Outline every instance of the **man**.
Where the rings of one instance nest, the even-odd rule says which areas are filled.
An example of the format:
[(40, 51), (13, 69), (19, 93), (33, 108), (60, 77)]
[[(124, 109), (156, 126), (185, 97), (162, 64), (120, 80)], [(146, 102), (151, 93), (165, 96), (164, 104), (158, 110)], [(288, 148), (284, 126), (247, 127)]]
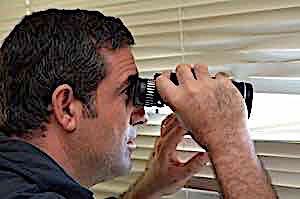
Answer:
[[(129, 99), (128, 94), (130, 85), (129, 78), (138, 75), (137, 68), (130, 47), (135, 43), (132, 35), (119, 19), (105, 16), (98, 12), (79, 10), (58, 10), (53, 9), (26, 16), (14, 29), (5, 40), (0, 50), (0, 99), (0, 129), (3, 133), (0, 143), (0, 185), (6, 189), (0, 189), (0, 198), (93, 198), (92, 193), (85, 188), (120, 175), (127, 174), (131, 167), (130, 156), (135, 147), (135, 127), (146, 122), (143, 107), (135, 107)], [(247, 132), (246, 115), (242, 98), (229, 81), (218, 75), (216, 80), (209, 79), (206, 65), (195, 65), (197, 80), (192, 77), (189, 65), (178, 65), (177, 74), (180, 84), (178, 88), (170, 82), (165, 73), (157, 81), (157, 86), (162, 97), (177, 114), (181, 121), (174, 114), (166, 118), (162, 125), (161, 136), (157, 141), (154, 152), (144, 174), (121, 198), (159, 198), (164, 195), (170, 194), (181, 188), (193, 174), (197, 173), (208, 160), (207, 153), (199, 153), (186, 163), (178, 162), (176, 155), (176, 146), (188, 129), (192, 131), (192, 135), (199, 144), (206, 147), (210, 153), (225, 198), (274, 198), (275, 195), (261, 166), (257, 160)], [(190, 107), (195, 107), (191, 114)]]

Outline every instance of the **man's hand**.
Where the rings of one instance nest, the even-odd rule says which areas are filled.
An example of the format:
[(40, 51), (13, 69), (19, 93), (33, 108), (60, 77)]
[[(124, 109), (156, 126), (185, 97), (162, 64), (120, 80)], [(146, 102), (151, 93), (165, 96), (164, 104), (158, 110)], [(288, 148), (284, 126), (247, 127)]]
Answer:
[(185, 163), (179, 162), (176, 152), (176, 148), (179, 143), (183, 138), (183, 136), (187, 133), (185, 129), (181, 127), (179, 122), (174, 114), (170, 114), (162, 123), (161, 132), (161, 136), (156, 140), (155, 149), (153, 153), (147, 166), (146, 172), (144, 176), (144, 180), (150, 182), (148, 189), (152, 189), (154, 193), (157, 192), (161, 195), (168, 195), (174, 193), (185, 185), (188, 180), (195, 174), (199, 172), (200, 170), (209, 160), (207, 153), (200, 152), (198, 153), (188, 161)]
[(150, 199), (159, 198), (164, 195), (168, 195), (174, 193), (185, 185), (188, 180), (202, 168), (209, 160), (208, 155), (205, 153), (200, 152), (193, 157), (188, 161), (184, 163), (179, 161), (176, 152), (176, 147), (183, 138), (187, 131), (181, 127), (179, 122), (174, 114), (170, 114), (162, 123), (161, 130), (161, 137), (158, 138), (155, 143), (155, 147), (148, 163), (144, 174), (131, 189), (128, 193), (125, 194), (123, 198), (139, 198)]
[(201, 145), (207, 147), (213, 147), (216, 141), (221, 139), (226, 139), (228, 131), (232, 132), (232, 129), (243, 129), (247, 128), (247, 113), (243, 99), (237, 88), (232, 84), (230, 80), (225, 77), (220, 73), (216, 75), (216, 79), (209, 78), (208, 67), (205, 65), (194, 65), (194, 71), (196, 76), (196, 80), (191, 70), (192, 66), (190, 65), (178, 65), (176, 69), (176, 73), (179, 84), (178, 86), (174, 85), (169, 79), (168, 75), (164, 74), (158, 77), (156, 81), (158, 90), (163, 99), (180, 117), (187, 129), (191, 130), (191, 132), (195, 140)]

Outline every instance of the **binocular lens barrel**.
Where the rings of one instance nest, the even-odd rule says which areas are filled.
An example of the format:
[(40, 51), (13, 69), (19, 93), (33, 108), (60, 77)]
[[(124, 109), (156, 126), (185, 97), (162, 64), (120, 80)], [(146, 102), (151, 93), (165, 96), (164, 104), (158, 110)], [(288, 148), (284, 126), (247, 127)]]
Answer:
[[(130, 96), (132, 99), (134, 105), (139, 106), (143, 106), (150, 107), (154, 106), (159, 107), (163, 107), (165, 103), (163, 101), (158, 92), (156, 88), (155, 81), (156, 78), (162, 74), (156, 73), (158, 74), (155, 74), (153, 79), (148, 79), (138, 78), (135, 80), (135, 84), (132, 87), (130, 91)], [(253, 88), (252, 84), (244, 82), (237, 82), (232, 80), (232, 82), (240, 92), (244, 99), (247, 107), (248, 113), (248, 118), (250, 117), (251, 109), (252, 109), (253, 93)], [(170, 78), (170, 79), (175, 85), (179, 85), (176, 75), (176, 73), (171, 73)]]

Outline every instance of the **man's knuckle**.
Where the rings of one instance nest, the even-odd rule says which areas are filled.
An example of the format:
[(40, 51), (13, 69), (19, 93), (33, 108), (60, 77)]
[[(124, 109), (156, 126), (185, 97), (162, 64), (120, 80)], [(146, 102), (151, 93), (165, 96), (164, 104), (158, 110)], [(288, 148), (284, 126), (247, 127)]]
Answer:
[(160, 83), (162, 81), (163, 77), (163, 75), (161, 75), (157, 77), (155, 81), (157, 82), (155, 83)]
[(198, 94), (198, 90), (197, 87), (194, 86), (190, 84), (186, 84), (185, 88), (187, 96), (188, 97), (193, 97), (197, 95)]
[(196, 64), (194, 67), (201, 70), (207, 70), (208, 68), (208, 66), (204, 64)]
[(179, 71), (183, 69), (184, 65), (182, 64), (180, 64), (176, 66), (176, 71)]

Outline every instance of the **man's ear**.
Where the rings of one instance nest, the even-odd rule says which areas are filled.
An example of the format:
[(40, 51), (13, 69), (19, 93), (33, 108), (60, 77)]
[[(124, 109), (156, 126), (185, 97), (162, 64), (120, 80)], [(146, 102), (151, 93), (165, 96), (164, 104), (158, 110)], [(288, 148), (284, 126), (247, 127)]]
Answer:
[(73, 94), (73, 90), (68, 84), (64, 84), (59, 86), (54, 90), (54, 91), (52, 95), (52, 107), (54, 115), (58, 123), (59, 124), (60, 124), (63, 129), (69, 132), (73, 132), (76, 128), (78, 119), (80, 117), (79, 113), (82, 112), (76, 109), (80, 109)]

